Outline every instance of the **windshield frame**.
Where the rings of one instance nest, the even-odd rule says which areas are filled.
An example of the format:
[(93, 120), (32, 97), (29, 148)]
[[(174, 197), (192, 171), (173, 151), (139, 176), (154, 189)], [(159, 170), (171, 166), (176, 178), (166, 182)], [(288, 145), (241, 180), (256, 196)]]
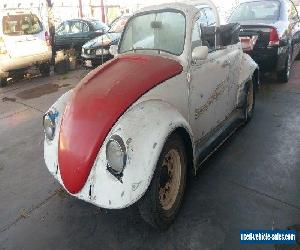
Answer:
[[(186, 15), (183, 11), (173, 8), (163, 8), (165, 9), (152, 10), (141, 12), (134, 15), (129, 18), (126, 24), (122, 33), (118, 47), (118, 54), (122, 54), (127, 53), (133, 51), (135, 54), (135, 51), (143, 51), (141, 50), (148, 51), (158, 51), (158, 54), (162, 54), (159, 52), (164, 52), (174, 56), (180, 56), (184, 53), (186, 44), (187, 28), (187, 19)], [(185, 25), (183, 42), (182, 50), (179, 54), (175, 54), (169, 51), (167, 51), (162, 49), (152, 48), (154, 49), (149, 48), (139, 49), (141, 48), (127, 50), (121, 53), (120, 52), (121, 45), (124, 39), (128, 26), (132, 20), (133, 19), (137, 17), (146, 15), (153, 14), (164, 13), (162, 12), (167, 12), (180, 13), (184, 17)]]
[[(276, 21), (280, 20), (281, 16), (282, 8), (282, 4), (280, 0), (271, 0), (274, 2), (278, 2), (279, 4), (279, 13), (277, 19), (257, 19), (259, 18), (255, 19), (243, 20), (232, 21), (235, 22), (243, 22), (252, 21), (261, 20), (272, 21)], [(267, 0), (260, 1), (258, 0), (251, 0), (253, 1), (249, 1), (241, 2), (237, 5), (235, 9), (230, 15), (228, 19), (229, 22), (232, 22), (231, 19), (233, 15), (236, 11), (241, 5), (246, 4), (257, 2), (270, 2)]]

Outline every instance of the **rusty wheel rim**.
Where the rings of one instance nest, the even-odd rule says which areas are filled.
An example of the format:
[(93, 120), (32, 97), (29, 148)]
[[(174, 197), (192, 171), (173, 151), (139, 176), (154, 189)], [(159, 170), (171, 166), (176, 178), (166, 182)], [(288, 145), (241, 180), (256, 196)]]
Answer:
[(179, 191), (181, 176), (181, 159), (178, 151), (174, 149), (172, 149), (166, 154), (163, 162), (161, 174), (160, 178), (159, 199), (161, 205), (164, 210), (170, 210), (174, 204), (176, 200)]

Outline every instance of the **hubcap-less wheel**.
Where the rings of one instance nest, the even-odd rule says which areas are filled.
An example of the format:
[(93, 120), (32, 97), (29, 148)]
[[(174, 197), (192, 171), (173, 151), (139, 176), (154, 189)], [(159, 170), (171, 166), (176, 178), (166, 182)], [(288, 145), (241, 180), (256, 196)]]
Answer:
[(186, 148), (182, 138), (179, 134), (175, 133), (167, 139), (167, 140), (160, 154), (153, 177), (148, 189), (145, 194), (138, 203), (140, 213), (143, 219), (152, 226), (161, 230), (164, 230), (168, 228), (174, 220), (182, 204), (186, 182), (187, 160)]
[(178, 193), (180, 185), (181, 175), (181, 161), (179, 153), (176, 150), (172, 149), (166, 155), (164, 159), (160, 179), (159, 199), (162, 207), (164, 210), (168, 210), (172, 207), (176, 200)]

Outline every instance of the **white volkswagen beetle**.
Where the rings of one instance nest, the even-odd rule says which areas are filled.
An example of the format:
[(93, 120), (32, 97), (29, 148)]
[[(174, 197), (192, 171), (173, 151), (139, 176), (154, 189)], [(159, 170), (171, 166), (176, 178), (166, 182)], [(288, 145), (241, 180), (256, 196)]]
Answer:
[[(149, 224), (160, 229), (166, 229), (171, 224), (179, 210), (183, 199), (188, 171), (195, 173), (198, 167), (242, 124), (246, 123), (251, 118), (254, 108), (254, 90), (258, 83), (258, 67), (248, 55), (244, 54), (238, 37), (239, 26), (235, 24), (219, 26), (219, 18), (215, 7), (209, 0), (187, 4), (173, 4), (150, 7), (135, 14), (128, 22), (122, 35), (116, 57), (90, 73), (72, 90), (63, 95), (49, 110), (44, 117), (44, 129), (45, 133), (44, 154), (46, 164), (50, 172), (71, 195), (100, 207), (108, 209), (119, 209), (127, 207), (137, 202), (141, 215)], [(211, 11), (212, 19), (208, 19), (207, 11)]]

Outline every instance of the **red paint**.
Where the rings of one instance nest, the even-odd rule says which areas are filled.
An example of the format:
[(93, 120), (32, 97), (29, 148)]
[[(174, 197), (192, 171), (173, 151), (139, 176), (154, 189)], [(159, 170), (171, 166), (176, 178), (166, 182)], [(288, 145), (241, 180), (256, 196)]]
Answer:
[(182, 72), (182, 66), (176, 61), (157, 56), (143, 55), (123, 55), (105, 64), (88, 76), (75, 88), (74, 93), (64, 113), (60, 131), (59, 139), (58, 158), (60, 171), (63, 182), (65, 186), (70, 193), (78, 193), (83, 187), (87, 180), (89, 174), (99, 151), (108, 133), (122, 114), (145, 93), (159, 84), (172, 77)]

